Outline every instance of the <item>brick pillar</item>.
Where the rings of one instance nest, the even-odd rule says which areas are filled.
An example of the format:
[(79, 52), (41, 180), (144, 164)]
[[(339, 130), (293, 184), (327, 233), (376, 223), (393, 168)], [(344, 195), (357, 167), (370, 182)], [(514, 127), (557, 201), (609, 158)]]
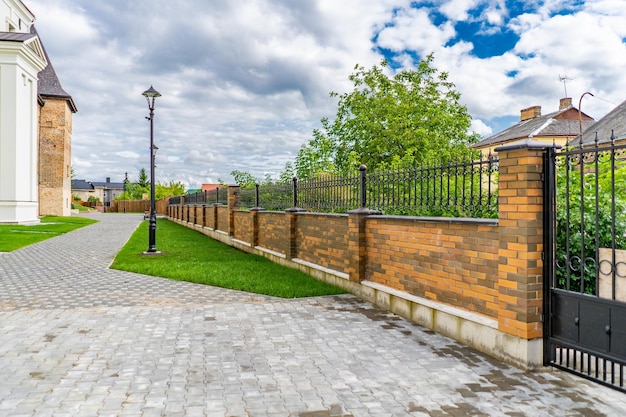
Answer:
[(286, 218), (288, 225), (288, 231), (289, 235), (285, 254), (286, 252), (287, 259), (293, 259), (297, 257), (297, 244), (296, 240), (297, 222), (297, 213), (306, 212), (306, 210), (301, 208), (294, 207), (286, 210), (285, 212)]
[(228, 232), (229, 236), (234, 236), (235, 228), (234, 215), (234, 211), (239, 209), (240, 203), (240, 187), (237, 185), (229, 185), (228, 188)]
[(348, 250), (350, 263), (348, 268), (349, 280), (355, 282), (360, 282), (366, 279), (367, 250), (366, 227), (366, 220), (367, 216), (380, 214), (380, 212), (364, 208), (358, 209), (347, 212), (349, 216), (348, 223)]
[(252, 217), (253, 232), (252, 233), (252, 242), (250, 242), (252, 246), (253, 247), (254, 247), (258, 246), (259, 238), (259, 217), (258, 215), (260, 211), (264, 211), (266, 209), (259, 207), (255, 207), (250, 210), (250, 214)]
[(203, 226), (204, 218), (204, 205), (202, 204), (198, 204), (195, 208), (195, 222), (193, 222), (197, 225)]
[(542, 181), (543, 155), (549, 146), (532, 140), (527, 140), (523, 142), (497, 148), (499, 159), (499, 189), (498, 193), (500, 240), (498, 274), (498, 328), (502, 331), (526, 339), (542, 338), (543, 268), (542, 256), (543, 246), (543, 185)]

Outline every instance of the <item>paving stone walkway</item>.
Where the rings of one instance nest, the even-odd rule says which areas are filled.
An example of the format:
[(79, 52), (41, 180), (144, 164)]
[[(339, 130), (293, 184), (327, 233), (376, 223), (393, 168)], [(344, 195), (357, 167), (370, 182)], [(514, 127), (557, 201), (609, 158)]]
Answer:
[(626, 416), (626, 395), (559, 371), (529, 373), (498, 362), (349, 295), (291, 300), (279, 299), (112, 270), (107, 267), (142, 219), (142, 215), (94, 214), (99, 223), (11, 253), (0, 254), (0, 416), (97, 416), (147, 417), (152, 416), (292, 416), (296, 417), (375, 416)]

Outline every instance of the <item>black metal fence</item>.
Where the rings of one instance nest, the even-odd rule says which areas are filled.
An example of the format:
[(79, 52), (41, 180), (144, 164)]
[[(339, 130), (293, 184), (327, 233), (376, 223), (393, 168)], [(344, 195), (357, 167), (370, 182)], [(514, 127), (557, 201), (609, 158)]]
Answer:
[(544, 327), (544, 359), (545, 363), (626, 392), (626, 282), (626, 159), (626, 143), (617, 144), (613, 135), (610, 142), (601, 146), (596, 137), (596, 143), (585, 147), (567, 148), (559, 152), (551, 151), (546, 155), (545, 184), (546, 206), (544, 212), (545, 230)]
[[(361, 166), (358, 175), (346, 175), (324, 174), (313, 180), (299, 180), (294, 178), (292, 183), (264, 184), (240, 191), (240, 207), (245, 208), (261, 207), (267, 210), (280, 211), (295, 207), (303, 208), (312, 212), (344, 213), (362, 207), (380, 211), (384, 214), (398, 215), (497, 218), (497, 182), (498, 162), (497, 157), (490, 155), (475, 160), (461, 161), (449, 161), (440, 165), (415, 166), (409, 168), (372, 172), (367, 172), (366, 166)], [(205, 193), (189, 194), (185, 196), (185, 204), (225, 203), (227, 191), (217, 189), (217, 196)], [(169, 204), (180, 204), (180, 200), (171, 199)]]
[[(618, 279), (626, 276), (623, 267), (616, 268), (615, 251), (626, 249), (626, 217), (622, 209), (626, 206), (626, 144), (617, 145), (613, 143), (599, 147), (597, 143), (593, 147), (569, 149), (564, 150), (556, 155), (556, 253), (555, 263), (556, 267), (557, 287), (578, 293), (598, 296), (601, 277), (617, 273)], [(615, 296), (615, 275), (610, 278), (611, 299)], [(604, 255), (605, 252), (610, 254), (607, 259)]]
[(183, 197), (185, 205), (196, 204), (227, 204), (228, 194), (227, 187), (221, 188), (217, 187), (215, 190), (205, 191), (201, 191), (194, 193), (188, 193), (182, 196), (170, 197), (169, 204), (172, 205), (179, 205)]

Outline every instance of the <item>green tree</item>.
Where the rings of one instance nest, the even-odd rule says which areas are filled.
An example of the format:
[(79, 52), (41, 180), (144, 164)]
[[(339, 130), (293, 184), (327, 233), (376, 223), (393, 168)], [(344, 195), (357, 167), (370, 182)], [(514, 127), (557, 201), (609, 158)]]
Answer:
[(142, 187), (150, 187), (150, 180), (149, 180), (145, 169), (143, 168), (142, 168), (139, 173), (137, 184)]
[(150, 186), (144, 187), (141, 186), (137, 183), (130, 183), (125, 186), (126, 190), (115, 199), (118, 200), (142, 200), (144, 193), (149, 195), (150, 191)]
[(349, 79), (355, 86), (351, 92), (340, 94), (332, 91), (331, 96), (338, 97), (338, 108), (335, 120), (321, 119), (322, 128), (314, 130), (312, 140), (302, 147), (295, 160), (295, 170), (298, 178), (308, 178), (323, 172), (346, 172), (354, 170), (357, 165), (365, 164), (370, 168), (397, 166), (468, 155), (470, 151), (467, 145), (478, 141), (478, 135), (469, 134), (471, 119), (466, 107), (459, 103), (460, 95), (446, 73), (438, 71), (433, 65), (433, 54), (420, 61), (416, 70), (403, 70), (391, 77), (385, 75), (386, 60), (368, 70), (358, 64)]
[(258, 181), (251, 173), (244, 171), (235, 170), (230, 173), (234, 178), (236, 183), (242, 188), (253, 188)]
[(155, 198), (158, 200), (165, 198), (169, 196), (179, 196), (185, 194), (185, 188), (183, 184), (179, 182), (170, 181), (169, 183), (157, 183), (155, 187)]

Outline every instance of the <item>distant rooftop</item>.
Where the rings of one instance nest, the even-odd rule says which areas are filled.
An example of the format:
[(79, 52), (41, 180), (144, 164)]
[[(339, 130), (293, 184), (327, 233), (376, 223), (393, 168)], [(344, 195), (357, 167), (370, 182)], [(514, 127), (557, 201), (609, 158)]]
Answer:
[[(612, 134), (615, 141), (622, 140), (626, 140), (626, 101), (624, 101), (590, 127), (584, 130), (582, 137), (582, 141), (583, 145), (590, 145), (595, 143), (597, 136), (598, 144), (610, 142)], [(575, 146), (580, 145), (580, 136), (575, 137), (577, 138), (571, 140), (569, 144)]]
[(481, 148), (497, 145), (516, 140), (537, 137), (573, 137), (578, 135), (580, 131), (580, 125), (579, 114), (582, 121), (582, 127), (583, 131), (593, 125), (595, 122), (591, 117), (579, 111), (571, 105), (571, 98), (565, 98), (560, 100), (559, 110), (545, 115), (541, 115), (541, 106), (535, 106), (521, 110), (521, 114), (520, 121), (512, 126), (485, 139), (474, 145), (472, 147)]

